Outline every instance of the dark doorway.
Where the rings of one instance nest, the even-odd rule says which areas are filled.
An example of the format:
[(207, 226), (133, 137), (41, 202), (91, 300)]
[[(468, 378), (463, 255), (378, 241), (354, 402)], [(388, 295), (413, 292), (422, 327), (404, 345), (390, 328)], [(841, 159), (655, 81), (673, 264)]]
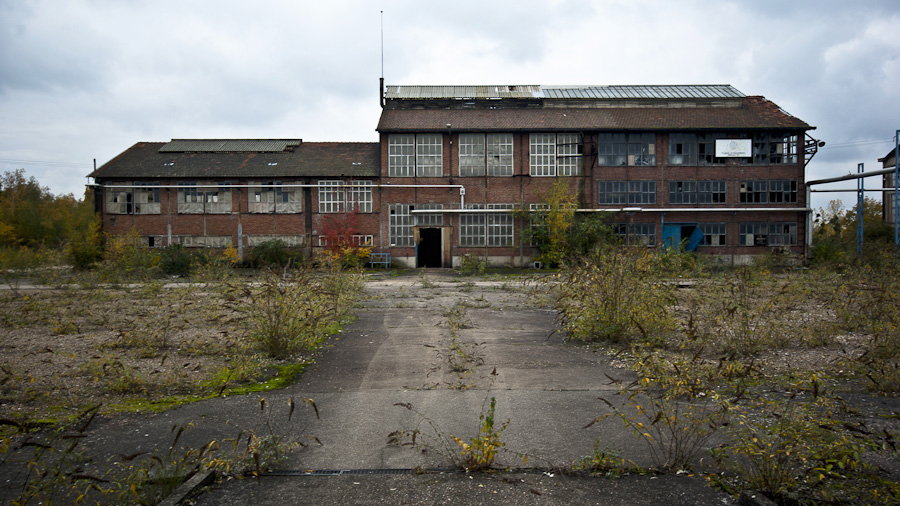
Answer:
[(419, 230), (419, 242), (417, 246), (417, 267), (442, 267), (441, 242), (441, 228), (423, 228)]

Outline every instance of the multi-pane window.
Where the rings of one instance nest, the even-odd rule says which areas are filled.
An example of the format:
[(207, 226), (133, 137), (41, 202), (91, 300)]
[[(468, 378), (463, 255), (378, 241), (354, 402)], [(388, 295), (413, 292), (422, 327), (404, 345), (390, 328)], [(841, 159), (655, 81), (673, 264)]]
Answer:
[(634, 223), (630, 224), (619, 224), (613, 225), (613, 230), (615, 234), (621, 237), (626, 245), (647, 246), (654, 246), (656, 243), (656, 227), (654, 223)]
[(357, 211), (363, 213), (372, 213), (372, 182), (365, 181), (319, 180), (318, 185), (318, 209), (320, 213), (337, 213)]
[(798, 162), (798, 140), (797, 135), (764, 133), (753, 135), (753, 164), (792, 164)]
[(726, 185), (725, 181), (669, 181), (669, 204), (700, 204), (723, 203), (726, 201)]
[[(787, 134), (780, 132), (755, 134), (718, 132), (716, 133), (700, 134), (682, 133), (669, 135), (669, 165), (699, 165), (724, 164), (730, 161), (741, 164), (790, 164), (799, 162), (798, 143), (798, 136), (794, 134)], [(716, 157), (716, 140), (741, 139), (752, 139), (752, 157)]]
[(703, 233), (703, 237), (700, 244), (703, 246), (724, 246), (726, 237), (726, 223), (703, 223), (699, 225), (701, 230)]
[(389, 226), (390, 242), (392, 246), (397, 246), (408, 247), (414, 245), (412, 229), (413, 222), (410, 211), (412, 206), (408, 204), (391, 204), (389, 207)]
[(394, 177), (442, 177), (442, 134), (391, 134), (388, 138), (388, 175)]
[(115, 184), (114, 186), (134, 186), (131, 188), (109, 188), (106, 192), (106, 211), (110, 214), (160, 214), (160, 198), (159, 188), (140, 188), (143, 186), (156, 186), (158, 183), (134, 183), (124, 182)]
[(797, 224), (792, 222), (765, 222), (761, 223), (740, 223), (740, 245), (745, 246), (792, 246), (797, 244)]
[(672, 165), (696, 165), (698, 162), (698, 140), (696, 134), (671, 134), (669, 137), (669, 152), (668, 163)]
[(230, 183), (222, 182), (220, 188), (211, 183), (202, 183), (184, 182), (179, 184), (177, 195), (177, 212), (181, 214), (214, 214), (229, 213), (231, 209), (231, 189), (227, 187)]
[[(417, 226), (425, 226), (438, 227), (443, 225), (443, 217), (442, 213), (414, 213), (414, 221)], [(437, 203), (422, 203), (415, 206), (415, 210), (439, 210), (443, 209), (443, 204)]]
[(529, 156), (530, 176), (577, 176), (582, 174), (582, 140), (580, 134), (570, 133), (532, 133), (529, 139)]
[(460, 176), (513, 176), (513, 134), (459, 134), (459, 166)]
[(598, 181), (598, 203), (602, 205), (650, 204), (656, 204), (656, 181)]
[(281, 186), (283, 182), (275, 181), (277, 182), (255, 183), (250, 183), (257, 186), (248, 187), (248, 210), (252, 213), (297, 213), (302, 212), (301, 201), (301, 192), (299, 188)]
[[(462, 213), (460, 217), (460, 245), (473, 247), (484, 246), (512, 246), (514, 237), (512, 213)], [(465, 209), (513, 209), (512, 204), (467, 204)]]
[(740, 202), (745, 203), (797, 203), (797, 182), (793, 180), (751, 180), (751, 181), (740, 181)]
[(598, 165), (609, 166), (648, 166), (656, 164), (655, 147), (655, 134), (649, 133), (617, 133), (599, 134), (598, 157)]
[[(371, 247), (374, 243), (373, 235), (357, 234), (353, 234), (350, 238), (351, 245), (359, 247)], [(319, 235), (317, 239), (317, 245), (320, 247), (328, 247), (333, 246), (328, 236), (323, 235)]]
[(274, 234), (270, 235), (245, 235), (249, 247), (255, 247), (269, 241), (281, 241), (285, 246), (294, 247), (304, 246), (306, 242), (304, 235), (277, 235)]

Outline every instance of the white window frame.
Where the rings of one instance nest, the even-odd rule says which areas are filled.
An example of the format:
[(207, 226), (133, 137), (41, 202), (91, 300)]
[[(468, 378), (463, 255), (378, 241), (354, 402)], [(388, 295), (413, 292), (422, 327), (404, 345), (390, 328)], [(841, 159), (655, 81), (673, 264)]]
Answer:
[(398, 204), (389, 204), (389, 234), (391, 246), (400, 247), (410, 247), (414, 245), (412, 227), (413, 229), (413, 223), (410, 204)]
[(513, 175), (513, 135), (504, 133), (494, 134), (485, 134), (468, 133), (459, 135), (459, 176), (464, 177), (486, 176), (505, 177)]
[(532, 133), (529, 137), (529, 174), (534, 177), (581, 176), (583, 171), (582, 142), (581, 135), (577, 133)]
[[(459, 235), (460, 247), (508, 247), (514, 245), (514, 219), (512, 213), (461, 213), (460, 218), (460, 228)], [(513, 204), (467, 204), (465, 209), (514, 209)]]
[(360, 213), (372, 213), (372, 182), (367, 180), (353, 180), (349, 181), (335, 180), (318, 180), (318, 210), (319, 214), (339, 213), (356, 211)]

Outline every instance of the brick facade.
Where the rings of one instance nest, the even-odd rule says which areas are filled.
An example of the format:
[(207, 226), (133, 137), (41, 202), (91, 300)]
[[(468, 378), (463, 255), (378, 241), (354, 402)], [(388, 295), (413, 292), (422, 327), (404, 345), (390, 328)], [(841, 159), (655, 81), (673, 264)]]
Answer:
[[(523, 212), (504, 212), (504, 203), (526, 211), (530, 204), (541, 204), (554, 182), (565, 180), (584, 213), (607, 209), (608, 222), (624, 230), (639, 230), (647, 244), (659, 245), (700, 228), (717, 237), (704, 239), (696, 250), (735, 261), (778, 248), (804, 253), (807, 233), (804, 140), (808, 126), (761, 97), (745, 97), (729, 88), (726, 98), (585, 99), (569, 100), (493, 97), (459, 100), (452, 95), (410, 100), (400, 91), (387, 97), (379, 127), (379, 143), (289, 143), (253, 153), (244, 141), (214, 141), (233, 145), (224, 149), (212, 141), (173, 141), (167, 144), (140, 143), (94, 172), (105, 232), (119, 234), (135, 230), (155, 247), (178, 241), (190, 245), (253, 247), (254, 238), (294, 237), (309, 249), (315, 249), (330, 209), (362, 209), (357, 216), (359, 234), (372, 237), (374, 249), (390, 252), (399, 264), (457, 266), (465, 254), (483, 256), (495, 263), (525, 266), (538, 251), (521, 239), (528, 220)], [(737, 139), (753, 145), (753, 155), (743, 158), (711, 158), (678, 163), (670, 159), (670, 142), (686, 138), (688, 150), (709, 149), (713, 140)], [(158, 186), (158, 214), (113, 214), (132, 204), (109, 203), (116, 184)], [(230, 184), (216, 193), (212, 212), (183, 212), (177, 201), (183, 184)], [(252, 203), (271, 198), (254, 194), (262, 183), (308, 186), (290, 189), (299, 203), (286, 212)], [(690, 194), (691, 204), (670, 202), (670, 183), (695, 189), (700, 181), (716, 183), (715, 201)], [(468, 164), (486, 158), (482, 174), (497, 160), (507, 175), (462, 175), (460, 145), (466, 142)], [(627, 146), (645, 150), (634, 156), (624, 142), (610, 156), (613, 137), (635, 134), (645, 142)], [(601, 203), (600, 186), (628, 189), (642, 194), (604, 194), (603, 199), (620, 199), (618, 204)], [(357, 207), (355, 189), (343, 186), (356, 181), (368, 181), (363, 208)], [(321, 181), (341, 181), (330, 195), (316, 185)], [(532, 145), (537, 160), (544, 165), (531, 167)], [(392, 162), (406, 176), (392, 176)], [(550, 156), (538, 157), (538, 149), (551, 149)], [(692, 87), (683, 87), (683, 93), (698, 93)], [(119, 199), (145, 199), (134, 194)], [(320, 204), (320, 194), (331, 200)]]

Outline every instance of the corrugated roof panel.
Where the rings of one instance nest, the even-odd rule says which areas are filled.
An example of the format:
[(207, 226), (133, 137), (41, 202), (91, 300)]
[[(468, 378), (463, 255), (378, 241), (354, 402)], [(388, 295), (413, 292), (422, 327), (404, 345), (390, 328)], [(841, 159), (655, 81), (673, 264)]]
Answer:
[(298, 139), (174, 139), (160, 148), (158, 152), (281, 152), (286, 151), (288, 147), (300, 145), (302, 141)]
[(669, 99), (692, 98), (740, 98), (746, 96), (730, 85), (615, 85), (611, 86), (571, 86), (545, 87), (541, 88), (543, 97), (550, 99), (564, 99), (568, 98), (589, 99)]
[(474, 86), (462, 85), (434, 86), (400, 86), (393, 85), (385, 87), (385, 98), (390, 99), (487, 99), (510, 98), (540, 98), (540, 86), (536, 85), (478, 85)]

